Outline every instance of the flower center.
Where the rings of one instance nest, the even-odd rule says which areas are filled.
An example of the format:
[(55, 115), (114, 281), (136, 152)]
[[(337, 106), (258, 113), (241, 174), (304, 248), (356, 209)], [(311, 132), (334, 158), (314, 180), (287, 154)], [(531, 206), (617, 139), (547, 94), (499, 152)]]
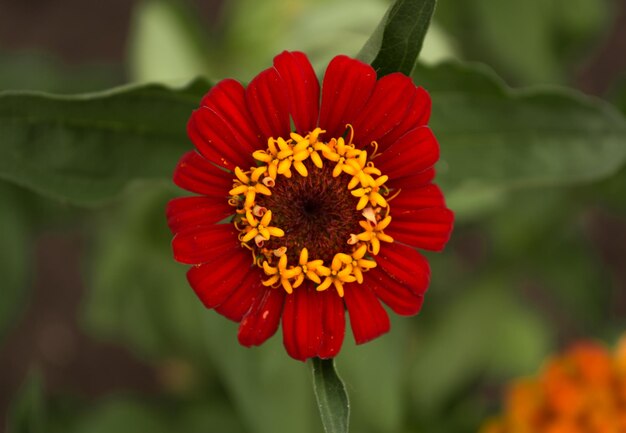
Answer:
[(310, 256), (321, 259), (329, 263), (336, 252), (349, 252), (351, 246), (346, 243), (351, 233), (358, 233), (360, 228), (358, 222), (362, 219), (361, 212), (356, 210), (358, 199), (352, 195), (347, 188), (348, 180), (344, 176), (332, 177), (332, 167), (328, 165), (319, 170), (309, 161), (304, 161), (309, 173), (308, 177), (295, 176), (288, 180), (280, 180), (272, 190), (272, 195), (259, 197), (257, 204), (273, 211), (273, 223), (285, 231), (285, 236), (281, 238), (271, 238), (263, 246), (272, 250), (282, 246), (286, 247), (289, 262), (297, 262), (301, 249), (307, 248)]
[(343, 297), (345, 283), (363, 281), (363, 273), (377, 265), (372, 257), (378, 254), (381, 242), (393, 242), (392, 238), (383, 232), (391, 221), (389, 204), (385, 198), (388, 192), (385, 183), (388, 179), (376, 168), (365, 150), (356, 149), (352, 142), (352, 130), (349, 126), (350, 138), (347, 144), (343, 138), (332, 139), (328, 142), (319, 141), (319, 135), (324, 132), (319, 127), (304, 137), (292, 132), (289, 139), (269, 139), (267, 150), (254, 152), (253, 156), (260, 164), (245, 171), (237, 166), (229, 203), (237, 209), (233, 222), (238, 231), (242, 246), (252, 252), (254, 263), (263, 269), (268, 278), (262, 283), (269, 286), (282, 286), (289, 294), (307, 280), (315, 284), (318, 291), (326, 290), (333, 284), (339, 295)]

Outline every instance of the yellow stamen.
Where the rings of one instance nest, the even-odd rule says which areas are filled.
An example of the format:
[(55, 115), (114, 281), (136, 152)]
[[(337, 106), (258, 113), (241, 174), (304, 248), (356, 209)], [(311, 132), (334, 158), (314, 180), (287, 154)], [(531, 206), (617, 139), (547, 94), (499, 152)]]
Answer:
[(373, 206), (387, 207), (387, 203), (385, 199), (379, 192), (382, 185), (388, 180), (388, 176), (384, 175), (376, 179), (373, 186), (364, 187), (351, 191), (351, 194), (356, 197), (360, 198), (356, 208), (358, 210), (364, 209), (368, 202)]
[(273, 255), (277, 257), (281, 257), (286, 254), (287, 250), (287, 247), (283, 246), (284, 247), (280, 247), (272, 251)]
[(342, 263), (340, 254), (336, 254), (332, 262), (329, 272), (324, 272), (325, 280), (317, 286), (316, 291), (323, 291), (329, 288), (332, 283), (340, 297), (344, 297), (344, 289), (343, 284), (356, 281), (356, 277), (352, 275), (352, 265)]
[(259, 234), (263, 236), (264, 240), (269, 240), (271, 236), (278, 237), (284, 236), (284, 231), (278, 228), (269, 226), (271, 220), (272, 214), (271, 210), (267, 210), (259, 221), (254, 216), (249, 209), (246, 213), (246, 220), (249, 225), (246, 235), (241, 239), (243, 242), (247, 242), (254, 238)]
[(237, 166), (234, 171), (237, 178), (232, 189), (229, 191), (229, 195), (234, 196), (244, 196), (244, 209), (251, 209), (254, 205), (256, 197), (256, 194), (271, 195), (271, 192), (268, 187), (259, 182), (259, 178), (265, 173), (266, 169), (265, 167), (252, 168), (250, 172), (244, 172)]
[(354, 136), (354, 129), (352, 125), (350, 124), (346, 124), (346, 127), (349, 131), (349, 137), (350, 135), (349, 141), (348, 141), (350, 145), (352, 144)]
[[(332, 138), (327, 142), (320, 141), (320, 135), (327, 131), (317, 128), (305, 135), (292, 132), (288, 138), (268, 138), (267, 149), (253, 152), (252, 156), (261, 164), (246, 171), (238, 167), (234, 169), (234, 179), (228, 203), (237, 209), (233, 222), (243, 246), (252, 252), (254, 263), (263, 269), (268, 278), (263, 281), (263, 285), (275, 287), (281, 286), (288, 294), (308, 280), (312, 281), (319, 292), (333, 286), (339, 295), (344, 297), (345, 284), (353, 282), (362, 283), (364, 273), (376, 266), (376, 262), (365, 255), (375, 256), (380, 252), (381, 242), (393, 242), (393, 238), (383, 233), (391, 221), (389, 201), (396, 197), (399, 191), (387, 198), (389, 191), (385, 184), (389, 179), (373, 164), (372, 159), (378, 156), (379, 147), (377, 142), (370, 143), (373, 148), (370, 155), (366, 150), (356, 148), (353, 142), (355, 134), (352, 125), (348, 124), (346, 128), (346, 137)], [(290, 264), (286, 246), (276, 248), (267, 244), (269, 240), (285, 236), (285, 231), (272, 225), (272, 211), (257, 202), (259, 195), (270, 196), (280, 176), (290, 180), (294, 170), (300, 177), (307, 177), (324, 167), (324, 159), (333, 164), (332, 177), (350, 176), (346, 190), (357, 199), (356, 209), (360, 211), (364, 219), (358, 222), (364, 232), (350, 235), (346, 243), (346, 252), (339, 252), (334, 255), (330, 264), (318, 259), (310, 259), (308, 249), (303, 246), (296, 264)], [(311, 164), (306, 164), (307, 159), (311, 159)], [(287, 246), (292, 244), (286, 240)]]
[(270, 278), (262, 282), (263, 285), (268, 286), (273, 286), (279, 283), (289, 295), (293, 292), (293, 287), (290, 281), (301, 273), (301, 269), (298, 267), (294, 268), (294, 267), (287, 268), (288, 262), (286, 255), (282, 255), (276, 267), (270, 266), (267, 262), (263, 262), (263, 268), (265, 272)]
[(318, 284), (321, 283), (320, 277), (325, 275), (330, 271), (323, 264), (323, 260), (316, 260), (308, 261), (308, 250), (304, 247), (301, 251), (298, 263), (301, 271), (298, 275), (293, 285), (294, 289), (303, 283), (305, 277)]
[(378, 254), (380, 250), (380, 241), (390, 243), (394, 241), (392, 237), (384, 233), (383, 230), (388, 226), (391, 221), (391, 216), (387, 216), (376, 225), (372, 225), (368, 222), (360, 221), (359, 224), (365, 231), (356, 236), (358, 240), (362, 241), (369, 242), (368, 251), (374, 255)]
[(378, 152), (379, 146), (377, 142), (376, 141), (372, 141), (370, 144), (373, 148), (374, 146), (374, 150), (370, 156), (370, 160), (372, 160), (378, 156)]

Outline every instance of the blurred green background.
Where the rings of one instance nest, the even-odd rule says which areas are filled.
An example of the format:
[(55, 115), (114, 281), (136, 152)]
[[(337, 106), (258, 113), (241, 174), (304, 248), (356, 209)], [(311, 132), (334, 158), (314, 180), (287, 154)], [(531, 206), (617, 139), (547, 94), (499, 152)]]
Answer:
[[(103, 206), (82, 208), (43, 197), (8, 182), (0, 181), (0, 424), (15, 432), (180, 432), (321, 433), (308, 367), (287, 357), (278, 334), (261, 348), (244, 349), (236, 341), (236, 325), (203, 308), (185, 281), (185, 267), (172, 261), (164, 212), (165, 203), (180, 192), (168, 182), (137, 182)], [(423, 311), (414, 318), (393, 317), (391, 334), (356, 348), (349, 333), (336, 365), (346, 382), (352, 405), (352, 432), (471, 432), (499, 408), (502, 388), (510, 379), (535, 372), (547, 355), (580, 338), (595, 338), (611, 344), (626, 327), (626, 170), (622, 168), (599, 180), (556, 186), (451, 191), (449, 198), (458, 218), (455, 233), (444, 254), (429, 254), (434, 276)], [(67, 94), (96, 91), (127, 83), (156, 82), (178, 85), (200, 74), (214, 81), (227, 76), (247, 80), (270, 64), (272, 56), (285, 49), (305, 50), (319, 73), (336, 53), (356, 54), (375, 28), (390, 2), (382, 0), (230, 0), (194, 1), (0, 0), (0, 90), (24, 89)], [(420, 61), (427, 66), (450, 60), (486, 63), (512, 87), (570, 87), (612, 103), (626, 114), (626, 2), (615, 0), (440, 0)], [(429, 83), (428, 66), (414, 74), (416, 82)], [(445, 174), (446, 144), (442, 138), (443, 168)]]

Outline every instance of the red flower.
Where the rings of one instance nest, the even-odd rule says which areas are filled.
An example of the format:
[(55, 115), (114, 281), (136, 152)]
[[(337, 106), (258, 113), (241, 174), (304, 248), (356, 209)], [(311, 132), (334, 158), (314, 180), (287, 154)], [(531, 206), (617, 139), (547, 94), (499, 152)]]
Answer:
[(431, 183), (440, 148), (427, 124), (431, 106), (429, 95), (403, 74), (393, 73), (377, 80), (375, 71), (368, 65), (341, 55), (331, 60), (324, 77), (320, 100), (320, 85), (305, 54), (285, 51), (274, 59), (274, 66), (258, 74), (245, 89), (237, 80), (224, 79), (207, 93), (189, 120), (188, 133), (197, 150), (184, 155), (173, 174), (176, 185), (201, 196), (177, 198), (168, 203), (168, 224), (175, 235), (172, 248), (177, 261), (194, 265), (188, 272), (189, 282), (206, 307), (240, 323), (238, 338), (243, 346), (260, 345), (277, 331), (282, 316), (283, 340), (288, 354), (296, 359), (334, 357), (340, 351), (345, 331), (345, 311), (347, 307), (356, 344), (364, 343), (388, 331), (390, 322), (381, 300), (399, 315), (414, 315), (420, 310), (430, 277), (429, 263), (415, 248), (438, 251), (444, 247), (452, 230), (453, 213), (446, 208), (440, 188)]

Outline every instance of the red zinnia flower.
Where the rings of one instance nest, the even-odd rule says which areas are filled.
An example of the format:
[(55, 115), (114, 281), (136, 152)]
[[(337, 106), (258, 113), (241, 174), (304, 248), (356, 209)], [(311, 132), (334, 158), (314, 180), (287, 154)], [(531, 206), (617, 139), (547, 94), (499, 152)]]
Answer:
[(320, 100), (320, 85), (305, 54), (285, 51), (274, 59), (274, 66), (258, 74), (246, 88), (232, 78), (221, 81), (206, 94), (188, 122), (188, 133), (197, 150), (184, 155), (173, 174), (176, 185), (201, 196), (173, 199), (167, 209), (168, 223), (174, 233), (173, 250), (177, 261), (194, 265), (188, 272), (189, 282), (206, 307), (240, 323), (238, 338), (243, 346), (260, 345), (276, 332), (282, 316), (283, 340), (288, 354), (297, 359), (333, 357), (340, 351), (345, 331), (345, 311), (347, 307), (356, 343), (364, 343), (388, 331), (390, 322), (380, 300), (400, 315), (415, 315), (420, 309), (431, 276), (427, 260), (413, 248), (441, 251), (450, 236), (453, 218), (438, 187), (431, 183), (440, 148), (427, 124), (431, 106), (428, 94), (404, 75), (396, 72), (377, 80), (375, 71), (368, 65), (341, 55), (331, 60), (324, 77)]

